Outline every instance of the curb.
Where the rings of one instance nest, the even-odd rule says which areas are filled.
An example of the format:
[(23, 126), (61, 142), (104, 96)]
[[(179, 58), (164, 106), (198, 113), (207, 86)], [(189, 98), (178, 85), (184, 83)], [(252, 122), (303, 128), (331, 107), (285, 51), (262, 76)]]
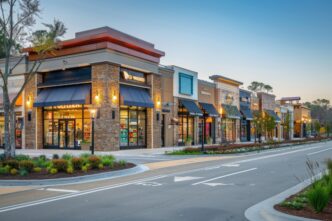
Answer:
[[(264, 221), (268, 220), (279, 221), (318, 221), (320, 220), (306, 218), (295, 216), (289, 215), (285, 213), (280, 212), (274, 209), (274, 205), (275, 205), (281, 202), (290, 196), (295, 194), (299, 192), (310, 185), (312, 180), (313, 179), (308, 179), (303, 182), (283, 192), (263, 201), (249, 208), (245, 211), (245, 217), (250, 221)], [(314, 176), (314, 178), (318, 178), (322, 176), (321, 172), (320, 174)]]
[(53, 185), (51, 186), (62, 185), (75, 184), (92, 182), (97, 181), (112, 179), (126, 176), (142, 173), (149, 170), (149, 168), (143, 165), (134, 166), (136, 167), (121, 170), (95, 174), (76, 177), (60, 178), (55, 179), (33, 180), (0, 180), (0, 187), (17, 186), (44, 186)]

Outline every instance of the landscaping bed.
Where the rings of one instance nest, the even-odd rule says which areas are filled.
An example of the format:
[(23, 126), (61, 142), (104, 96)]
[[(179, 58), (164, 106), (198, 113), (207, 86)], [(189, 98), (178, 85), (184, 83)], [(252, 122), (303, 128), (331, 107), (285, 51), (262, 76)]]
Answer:
[(278, 142), (279, 141), (271, 141), (264, 143), (237, 144), (224, 144), (216, 146), (208, 146), (210, 145), (205, 146), (205, 152), (203, 153), (202, 154), (201, 147), (187, 147), (181, 150), (177, 150), (166, 152), (165, 153), (165, 154), (170, 155), (189, 155), (212, 154), (224, 154), (241, 153), (254, 151), (258, 151), (283, 147), (283, 146), (288, 144), (291, 145), (299, 145), (307, 143), (315, 142), (319, 142), (331, 140), (331, 137), (321, 137), (317, 138), (310, 138), (302, 140), (294, 140)]
[(12, 159), (8, 159), (0, 158), (0, 180), (34, 180), (47, 179), (64, 178), (82, 176), (113, 171), (130, 168), (136, 166), (123, 160), (118, 161), (111, 155), (99, 156), (87, 154), (83, 154), (78, 157), (74, 157), (68, 154), (63, 155), (61, 158), (56, 154), (50, 160), (43, 155), (36, 157), (31, 157), (24, 155), (19, 155)]
[(327, 163), (328, 168), (328, 172), (324, 173), (323, 177), (318, 180), (312, 180), (312, 184), (310, 186), (298, 193), (289, 197), (281, 203), (273, 207), (279, 211), (287, 214), (301, 217), (321, 220), (326, 221), (332, 221), (332, 160), (328, 160)]

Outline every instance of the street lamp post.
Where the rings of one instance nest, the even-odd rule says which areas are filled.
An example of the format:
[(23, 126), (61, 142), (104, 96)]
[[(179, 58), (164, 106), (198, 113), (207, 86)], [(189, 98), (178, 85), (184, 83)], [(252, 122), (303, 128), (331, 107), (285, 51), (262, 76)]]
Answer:
[(205, 153), (204, 141), (205, 135), (205, 114), (203, 114), (203, 120), (202, 127), (202, 131), (201, 146), (201, 152), (204, 153)]
[(94, 132), (95, 121), (95, 117), (96, 111), (95, 109), (91, 109), (90, 111), (92, 120), (92, 130), (91, 145), (91, 154), (94, 155), (94, 148), (95, 150), (94, 141), (94, 134), (95, 130)]

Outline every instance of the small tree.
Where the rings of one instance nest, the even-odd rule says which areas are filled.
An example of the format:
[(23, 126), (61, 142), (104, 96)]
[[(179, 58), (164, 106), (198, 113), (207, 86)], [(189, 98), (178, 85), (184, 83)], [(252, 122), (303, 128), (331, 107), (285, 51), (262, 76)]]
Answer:
[(276, 125), (275, 118), (273, 116), (265, 115), (264, 119), (264, 123), (265, 129), (267, 133), (267, 135), (269, 139), (272, 139), (273, 135), (272, 136), (273, 132), (274, 128), (275, 130)]
[(288, 140), (290, 139), (290, 133), (292, 128), (291, 127), (291, 114), (288, 112), (285, 116), (284, 120), (282, 124), (283, 125), (283, 129), (286, 135), (285, 139)]
[(320, 136), (321, 123), (320, 125), (319, 121), (315, 121), (314, 124), (314, 126), (317, 136)]
[[(4, 127), (5, 131), (4, 135), (5, 157), (15, 157), (15, 129), (16, 123), (15, 108), (16, 102), (26, 86), (34, 76), (39, 69), (47, 54), (53, 51), (57, 48), (58, 37), (62, 36), (66, 30), (62, 22), (55, 20), (53, 25), (44, 24), (49, 30), (38, 31), (32, 34), (29, 34), (29, 30), (35, 23), (35, 18), (40, 14), (40, 7), (39, 0), (0, 0), (0, 32), (3, 34), (2, 38), (3, 44), (2, 46), (4, 54), (4, 69), (0, 70), (0, 74), (2, 82), (0, 86), (2, 90), (4, 115)], [(37, 55), (35, 60), (31, 64), (25, 74), (24, 81), (17, 94), (14, 98), (10, 100), (8, 82), (10, 78), (14, 75), (13, 72), (18, 65), (26, 59), (26, 54), (21, 53), (17, 54), (17, 50), (15, 50), (19, 41), (23, 44), (32, 44), (33, 51)], [(20, 56), (17, 62), (13, 64), (10, 62), (13, 55)]]
[(254, 112), (254, 116), (253, 123), (255, 130), (255, 143), (256, 141), (257, 136), (258, 138), (258, 142), (261, 143), (261, 138), (263, 131), (264, 125), (264, 121), (262, 112), (258, 111), (256, 112)]

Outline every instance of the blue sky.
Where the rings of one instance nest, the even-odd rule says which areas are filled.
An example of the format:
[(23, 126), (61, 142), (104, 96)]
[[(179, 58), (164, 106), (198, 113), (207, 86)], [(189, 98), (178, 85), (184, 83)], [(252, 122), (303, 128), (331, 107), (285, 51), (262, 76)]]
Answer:
[(326, 98), (332, 100), (332, 92), (331, 88), (332, 76), (332, 1), (326, 0), (218, 0), (191, 1), (183, 0), (98, 0), (93, 1), (83, 0), (41, 0), (41, 5), (43, 9), (41, 16), (43, 22), (50, 23), (55, 18), (61, 19), (69, 30), (64, 38), (73, 38), (75, 32), (102, 26), (108, 26), (151, 42), (155, 44), (156, 48), (165, 51), (166, 55), (162, 60), (162, 64), (173, 64), (197, 71), (201, 79), (207, 80), (209, 75), (220, 74), (244, 82), (244, 87), (254, 80), (270, 84), (278, 98), (285, 96), (301, 96), (303, 101), (311, 101), (317, 98)]

